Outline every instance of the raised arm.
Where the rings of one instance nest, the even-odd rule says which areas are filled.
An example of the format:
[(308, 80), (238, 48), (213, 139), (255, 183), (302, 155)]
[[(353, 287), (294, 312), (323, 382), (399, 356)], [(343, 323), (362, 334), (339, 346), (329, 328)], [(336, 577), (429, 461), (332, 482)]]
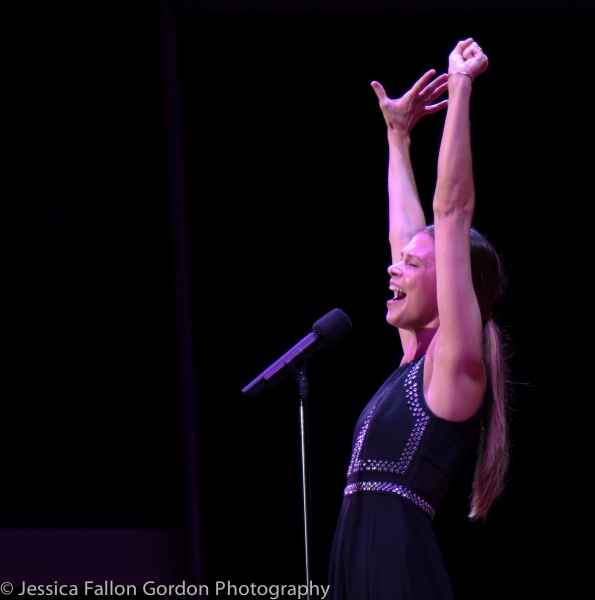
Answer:
[(378, 98), (387, 127), (389, 151), (388, 185), (389, 207), (389, 239), (393, 264), (400, 261), (402, 248), (409, 243), (413, 236), (425, 226), (425, 217), (419, 199), (410, 159), (410, 133), (417, 122), (422, 116), (439, 111), (447, 105), (448, 100), (431, 104), (447, 90), (447, 74), (442, 75), (432, 80), (436, 72), (432, 69), (423, 75), (408, 92), (398, 99), (392, 100), (388, 98), (382, 85), (374, 80), (371, 84)]
[(449, 102), (439, 154), (437, 182), (433, 206), (434, 214), (436, 269), (439, 320), (440, 326), (431, 347), (432, 376), (428, 391), (428, 402), (435, 413), (447, 419), (459, 421), (470, 417), (479, 408), (485, 388), (486, 377), (482, 359), (482, 318), (472, 282), (470, 251), (470, 234), (475, 202), (469, 123), (469, 105), (473, 79), (487, 68), (487, 58), (471, 38), (458, 43), (449, 60)]
[[(411, 240), (415, 234), (424, 228), (426, 224), (424, 212), (421, 206), (413, 173), (410, 157), (410, 133), (417, 122), (422, 116), (436, 112), (446, 107), (448, 100), (431, 104), (447, 90), (447, 75), (443, 74), (432, 80), (436, 72), (432, 69), (424, 74), (407, 93), (398, 99), (392, 100), (388, 98), (382, 85), (374, 80), (371, 84), (378, 98), (387, 127), (389, 151), (388, 185), (389, 207), (389, 239), (393, 265), (401, 260), (401, 251)], [(403, 350), (407, 348), (411, 339), (411, 333), (405, 329), (399, 328), (400, 337)]]

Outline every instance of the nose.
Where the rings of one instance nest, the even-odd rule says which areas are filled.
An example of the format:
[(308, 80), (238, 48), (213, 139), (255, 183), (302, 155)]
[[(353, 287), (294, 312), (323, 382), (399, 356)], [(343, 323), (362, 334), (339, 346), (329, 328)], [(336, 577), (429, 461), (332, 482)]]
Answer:
[(400, 263), (401, 262), (390, 265), (388, 268), (388, 274), (392, 276), (394, 276), (392, 275), (398, 276), (402, 275), (402, 272), (400, 268)]

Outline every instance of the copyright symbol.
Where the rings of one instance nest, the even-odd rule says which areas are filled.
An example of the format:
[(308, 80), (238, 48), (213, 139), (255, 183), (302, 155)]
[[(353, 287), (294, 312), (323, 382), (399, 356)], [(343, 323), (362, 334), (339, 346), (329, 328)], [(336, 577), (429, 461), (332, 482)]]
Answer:
[(5, 595), (9, 595), (12, 593), (13, 589), (13, 585), (9, 582), (5, 582), (0, 585), (0, 592)]

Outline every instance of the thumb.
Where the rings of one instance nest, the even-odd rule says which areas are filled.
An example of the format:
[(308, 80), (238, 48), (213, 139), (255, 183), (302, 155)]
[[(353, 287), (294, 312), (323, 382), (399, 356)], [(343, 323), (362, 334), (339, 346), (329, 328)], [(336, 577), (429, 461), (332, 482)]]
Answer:
[(380, 102), (381, 102), (387, 99), (387, 96), (385, 91), (383, 87), (380, 83), (376, 81), (371, 81), (371, 85), (377, 96)]
[(457, 44), (454, 50), (454, 52), (455, 52), (462, 55), (466, 49), (470, 47), (474, 42), (473, 38), (468, 38), (464, 40), (460, 40)]

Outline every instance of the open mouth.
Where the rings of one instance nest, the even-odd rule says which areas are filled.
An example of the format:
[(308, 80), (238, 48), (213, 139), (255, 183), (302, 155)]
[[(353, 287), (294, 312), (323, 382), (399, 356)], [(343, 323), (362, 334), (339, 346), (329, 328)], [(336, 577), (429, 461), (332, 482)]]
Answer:
[(389, 288), (393, 293), (394, 295), (392, 301), (396, 301), (404, 299), (406, 295), (402, 289), (398, 286), (394, 284), (390, 284)]

